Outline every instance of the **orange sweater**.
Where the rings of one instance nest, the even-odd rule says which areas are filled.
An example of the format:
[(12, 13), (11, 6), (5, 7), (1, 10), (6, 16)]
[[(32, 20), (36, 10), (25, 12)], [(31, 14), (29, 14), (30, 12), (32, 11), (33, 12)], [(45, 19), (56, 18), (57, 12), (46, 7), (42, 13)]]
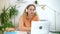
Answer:
[(33, 16), (32, 19), (29, 19), (27, 15), (25, 19), (22, 15), (20, 18), (19, 26), (19, 30), (24, 31), (25, 31), (29, 32), (31, 29), (31, 22), (33, 21), (37, 21), (38, 19), (38, 17), (37, 16)]

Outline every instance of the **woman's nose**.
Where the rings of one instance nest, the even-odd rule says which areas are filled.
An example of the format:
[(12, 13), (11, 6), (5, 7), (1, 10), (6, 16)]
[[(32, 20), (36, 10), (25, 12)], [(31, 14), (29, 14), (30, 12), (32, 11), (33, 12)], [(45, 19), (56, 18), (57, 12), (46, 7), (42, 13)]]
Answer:
[(33, 11), (30, 12), (33, 13)]

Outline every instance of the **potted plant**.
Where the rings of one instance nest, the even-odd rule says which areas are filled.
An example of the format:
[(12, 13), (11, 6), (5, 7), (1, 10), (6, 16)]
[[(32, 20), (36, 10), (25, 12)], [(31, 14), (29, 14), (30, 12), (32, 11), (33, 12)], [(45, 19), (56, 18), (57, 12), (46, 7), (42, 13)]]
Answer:
[(0, 14), (0, 18), (1, 24), (0, 29), (2, 32), (3, 33), (5, 29), (5, 23), (8, 23), (9, 21), (9, 17), (7, 11), (8, 11), (8, 7), (6, 10), (5, 5), (3, 9), (2, 8), (2, 13)]
[(18, 13), (18, 10), (16, 8), (16, 4), (15, 6), (11, 6), (10, 11), (9, 9), (9, 14), (10, 20), (13, 16), (14, 18), (14, 24), (15, 22), (15, 17)]
[(4, 9), (3, 7), (2, 12), (0, 15), (1, 26), (0, 27), (0, 31), (2, 31), (2, 34), (6, 29), (6, 31), (12, 28), (16, 28), (15, 27), (12, 22), (11, 20), (13, 16), (17, 15), (18, 11), (16, 8), (16, 6), (12, 6), (7, 8), (6, 9), (4, 5)]

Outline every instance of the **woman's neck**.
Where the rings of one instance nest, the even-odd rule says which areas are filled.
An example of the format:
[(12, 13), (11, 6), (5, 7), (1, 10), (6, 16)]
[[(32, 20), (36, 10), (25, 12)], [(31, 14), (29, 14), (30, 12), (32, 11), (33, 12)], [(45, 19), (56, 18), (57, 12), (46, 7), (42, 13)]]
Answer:
[(32, 16), (30, 15), (27, 16), (29, 17), (27, 18), (32, 19)]

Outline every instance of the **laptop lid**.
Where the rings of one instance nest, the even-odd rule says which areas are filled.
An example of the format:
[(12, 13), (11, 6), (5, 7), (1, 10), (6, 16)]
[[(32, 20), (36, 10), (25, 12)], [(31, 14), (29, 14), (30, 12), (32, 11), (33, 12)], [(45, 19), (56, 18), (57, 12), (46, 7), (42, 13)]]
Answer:
[(32, 21), (31, 32), (31, 34), (48, 34), (49, 32), (49, 24), (48, 20), (42, 20), (38, 21)]

